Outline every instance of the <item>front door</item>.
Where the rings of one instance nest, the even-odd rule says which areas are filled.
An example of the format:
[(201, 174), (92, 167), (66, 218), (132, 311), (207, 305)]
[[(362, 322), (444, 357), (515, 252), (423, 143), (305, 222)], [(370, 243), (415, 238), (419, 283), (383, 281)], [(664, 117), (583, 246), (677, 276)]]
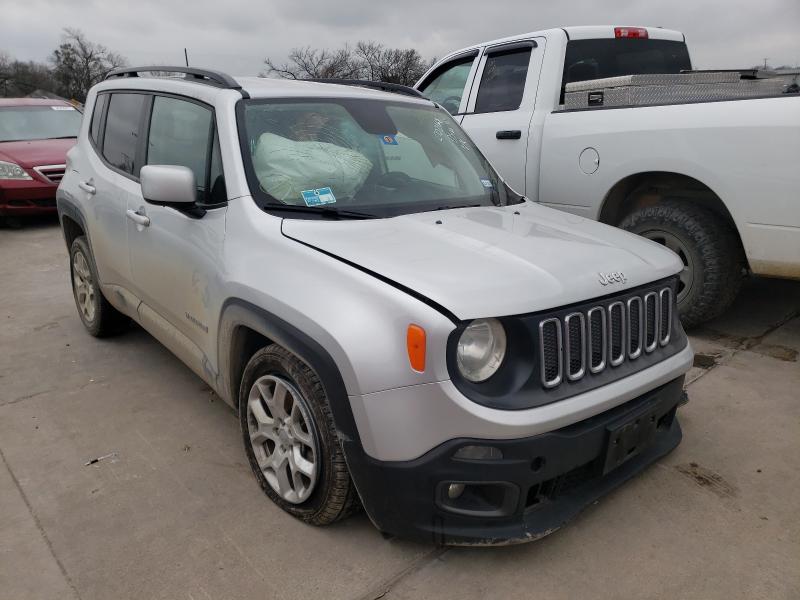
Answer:
[(525, 40), (486, 48), (478, 66), (476, 82), (472, 89), (461, 124), (475, 143), (510, 186), (519, 193), (527, 195), (525, 175), (529, 130), (534, 108), (542, 53), (538, 48), (536, 40)]
[(197, 205), (189, 208), (155, 205), (144, 201), (140, 185), (128, 195), (128, 234), (131, 268), (136, 292), (144, 303), (139, 312), (142, 322), (152, 333), (202, 375), (214, 370), (215, 347), (216, 317), (219, 311), (221, 260), (225, 228), (226, 196), (213, 110), (208, 105), (174, 97), (154, 95), (148, 126), (144, 164), (177, 165), (193, 169), (197, 184)]

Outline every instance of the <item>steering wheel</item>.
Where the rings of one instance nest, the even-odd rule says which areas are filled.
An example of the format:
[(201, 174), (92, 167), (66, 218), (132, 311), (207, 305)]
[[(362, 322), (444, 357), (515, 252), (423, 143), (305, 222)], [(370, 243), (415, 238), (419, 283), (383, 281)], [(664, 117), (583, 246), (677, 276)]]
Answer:
[(389, 171), (377, 177), (373, 183), (378, 186), (394, 189), (406, 186), (412, 182), (412, 178), (404, 172), (394, 171)]
[(444, 99), (441, 103), (442, 107), (446, 109), (451, 115), (457, 113), (461, 102), (461, 96), (451, 96)]

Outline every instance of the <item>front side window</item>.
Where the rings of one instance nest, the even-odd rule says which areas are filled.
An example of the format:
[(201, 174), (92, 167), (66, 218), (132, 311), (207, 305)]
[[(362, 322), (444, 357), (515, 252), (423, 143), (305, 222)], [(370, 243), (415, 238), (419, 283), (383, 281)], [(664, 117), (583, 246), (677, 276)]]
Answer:
[(486, 58), (474, 110), (477, 113), (507, 111), (515, 110), (520, 107), (523, 95), (531, 54), (532, 47), (528, 46), (520, 49), (488, 54)]
[[(465, 134), (446, 112), (428, 104), (357, 99), (308, 100), (282, 101), (251, 100), (240, 103), (239, 121), (242, 132), (244, 158), (252, 191), (259, 203), (268, 210), (286, 205), (311, 209), (328, 207), (364, 213), (369, 216), (390, 216), (449, 207), (481, 205), (502, 205), (518, 202), (522, 199), (507, 187)], [(304, 210), (292, 213), (302, 217), (313, 211)]]
[(465, 58), (455, 60), (440, 67), (420, 86), (420, 91), (424, 93), (426, 97), (439, 104), (452, 114), (457, 113), (464, 93), (470, 71), (476, 55), (472, 55)]
[(210, 109), (195, 103), (168, 97), (156, 96), (153, 103), (147, 148), (146, 165), (174, 165), (187, 167), (194, 172), (198, 193), (198, 200), (202, 201), (205, 196), (210, 155), (210, 147), (213, 122), (213, 115)]
[(83, 115), (73, 107), (65, 105), (50, 105), (0, 107), (0, 142), (23, 141), (68, 138), (77, 138)]
[(126, 173), (139, 176), (136, 161), (136, 154), (138, 143), (140, 125), (147, 96), (143, 94), (121, 93), (113, 93), (110, 99), (107, 114), (103, 144), (102, 154), (109, 164)]

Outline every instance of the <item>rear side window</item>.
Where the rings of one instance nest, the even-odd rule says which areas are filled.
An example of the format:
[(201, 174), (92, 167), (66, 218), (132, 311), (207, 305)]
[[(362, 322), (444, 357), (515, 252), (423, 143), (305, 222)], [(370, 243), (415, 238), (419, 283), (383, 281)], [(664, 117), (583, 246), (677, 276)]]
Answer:
[(457, 113), (464, 93), (470, 71), (477, 54), (475, 53), (440, 66), (419, 88), (428, 98), (440, 105), (453, 115)]
[(676, 74), (692, 68), (687, 47), (684, 42), (663, 40), (627, 38), (575, 40), (568, 42), (565, 57), (563, 84), (610, 77), (639, 74)]
[(197, 186), (198, 202), (223, 202), (226, 198), (225, 187), (218, 142), (214, 128), (213, 114), (210, 108), (196, 103), (169, 97), (156, 96), (153, 103), (147, 147), (146, 164), (171, 165), (185, 166), (194, 172)]
[(148, 96), (141, 94), (113, 93), (110, 99), (107, 114), (102, 154), (109, 164), (126, 173), (138, 175), (138, 166), (136, 162), (136, 154), (138, 142), (140, 124), (144, 106)]
[(526, 47), (505, 51), (494, 52), (487, 55), (474, 110), (477, 113), (505, 111), (515, 110), (519, 108), (522, 100), (531, 54), (531, 45)]
[(99, 147), (100, 136), (102, 115), (108, 100), (108, 94), (100, 94), (96, 99), (93, 111), (91, 123), (90, 134), (92, 141)]

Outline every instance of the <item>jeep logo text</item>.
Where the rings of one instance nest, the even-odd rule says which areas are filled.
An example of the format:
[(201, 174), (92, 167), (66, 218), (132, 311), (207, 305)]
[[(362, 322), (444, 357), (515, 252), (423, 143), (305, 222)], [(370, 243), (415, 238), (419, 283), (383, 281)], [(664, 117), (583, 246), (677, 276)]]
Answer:
[(599, 278), (599, 282), (604, 286), (616, 283), (619, 283), (623, 284), (627, 282), (627, 278), (625, 276), (622, 272), (615, 272), (603, 273), (598, 273)]

